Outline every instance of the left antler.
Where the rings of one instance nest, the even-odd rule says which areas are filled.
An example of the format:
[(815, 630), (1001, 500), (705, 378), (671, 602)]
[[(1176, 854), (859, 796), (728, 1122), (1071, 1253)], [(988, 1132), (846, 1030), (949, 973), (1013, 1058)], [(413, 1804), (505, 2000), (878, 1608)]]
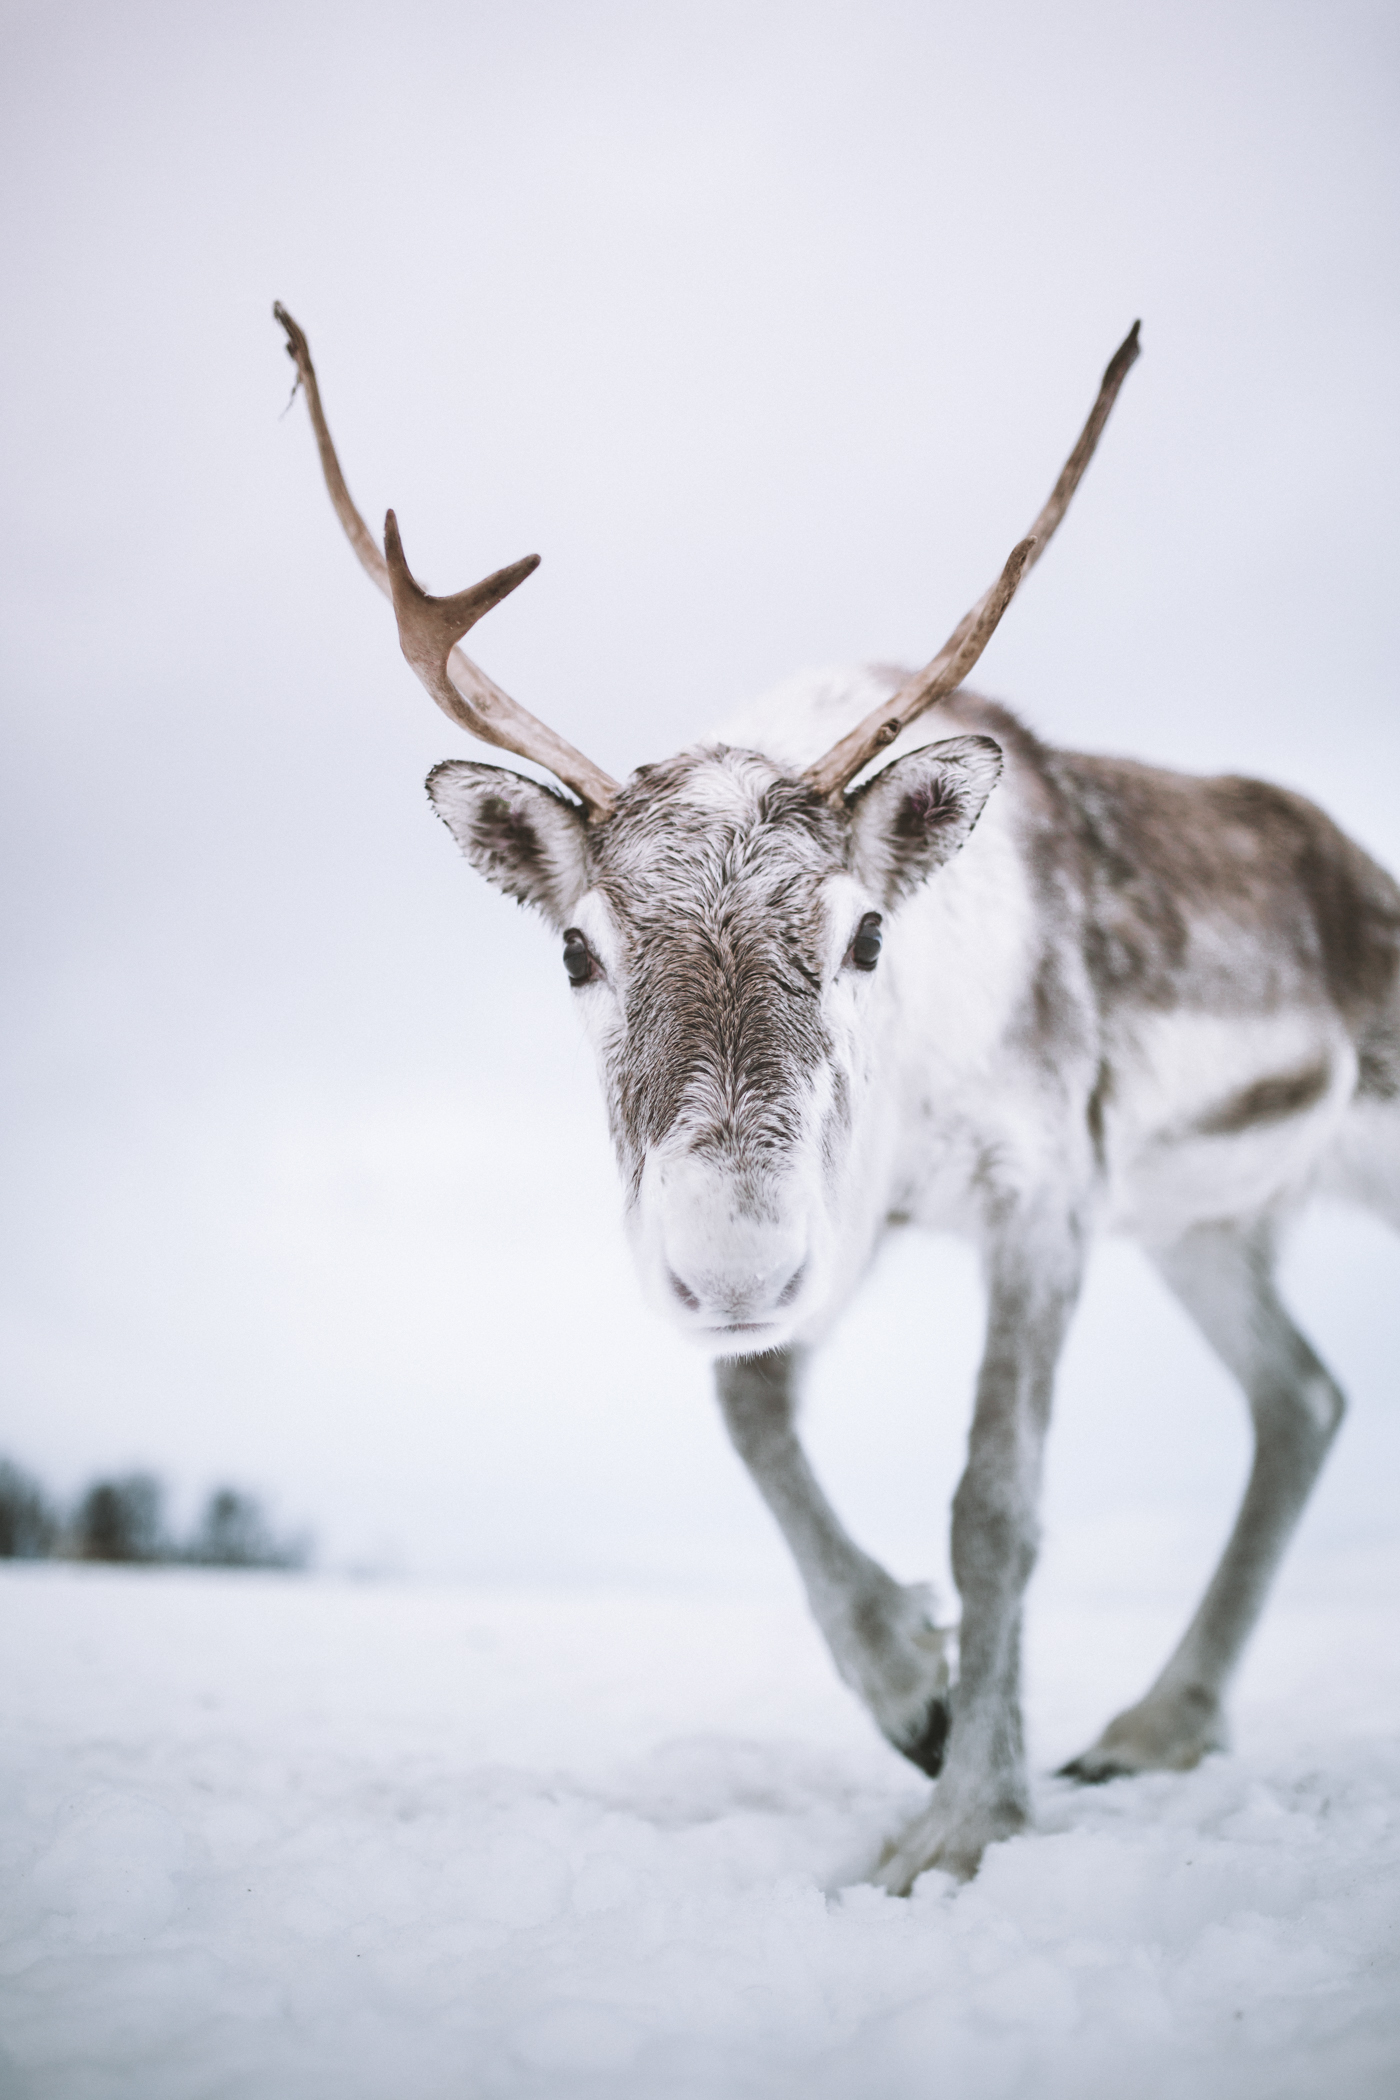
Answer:
[(593, 818), (607, 815), (619, 791), (617, 783), (509, 696), (456, 645), (471, 627), (539, 565), (534, 554), (450, 598), (432, 598), (420, 588), (407, 566), (392, 510), (386, 516), (385, 554), (381, 554), (349, 494), (323, 412), (315, 372), (304, 332), (278, 301), (272, 311), (287, 335), (287, 350), (296, 365), (306, 395), (330, 499), (355, 552), (372, 581), (393, 600), (403, 653), (432, 698), (457, 724), (479, 738), (542, 765), (578, 794)]
[[(477, 737), (537, 762), (573, 789), (594, 817), (607, 815), (619, 791), (618, 784), (556, 733), (507, 696), (453, 645), (487, 612), (538, 567), (539, 557), (533, 554), (449, 599), (426, 594), (411, 574), (404, 555), (393, 509), (386, 513), (385, 542), (389, 580), (403, 654), (430, 695), (453, 719)], [(464, 665), (473, 674), (470, 703), (462, 691)]]
[(1013, 550), (996, 584), (965, 615), (934, 659), (804, 773), (803, 779), (822, 795), (834, 797), (915, 719), (954, 691), (971, 672), (1025, 575), (1039, 558), (1059, 524), (1086, 469), (1127, 372), (1140, 354), (1139, 322), (1135, 322), (1104, 372), (1098, 397), (1081, 434), (1029, 535)]

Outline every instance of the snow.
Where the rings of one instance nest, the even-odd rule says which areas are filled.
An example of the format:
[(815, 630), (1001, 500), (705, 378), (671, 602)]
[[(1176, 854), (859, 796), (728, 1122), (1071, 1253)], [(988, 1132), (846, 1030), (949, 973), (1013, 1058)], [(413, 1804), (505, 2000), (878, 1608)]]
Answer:
[[(1284, 1598), (1263, 1627), (1236, 1706), (1237, 1751), (1198, 1770), (1083, 1790), (1040, 1778), (1035, 1832), (993, 1849), (971, 1886), (928, 1875), (906, 1902), (861, 1882), (882, 1840), (924, 1798), (924, 1782), (881, 1744), (834, 1678), (795, 1597), (551, 1589), (15, 1565), (0, 1573), (0, 1676), (9, 1716), (0, 1772), (0, 2091), (10, 2100), (409, 2100), (502, 2095), (531, 2100), (720, 2100), (720, 2096), (1090, 2100), (1392, 2094), (1400, 2072), (1396, 1929), (1400, 1913), (1400, 1658), (1392, 1629), (1397, 1554), (1345, 1598)], [(1161, 1608), (1086, 1601), (1035, 1611), (1028, 1639), (1030, 1744), (1040, 1773), (1071, 1752), (1154, 1667), (1173, 1629)]]

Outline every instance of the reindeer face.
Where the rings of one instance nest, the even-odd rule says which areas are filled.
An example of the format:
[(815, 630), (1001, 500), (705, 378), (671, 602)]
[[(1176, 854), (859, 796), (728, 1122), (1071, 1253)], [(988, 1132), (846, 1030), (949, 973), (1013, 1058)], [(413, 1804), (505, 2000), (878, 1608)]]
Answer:
[(553, 791), (494, 768), (456, 761), (435, 769), (428, 786), (433, 803), (474, 865), (508, 893), (535, 905), (564, 936), (564, 964), (579, 1015), (594, 1046), (627, 1201), (627, 1224), (643, 1284), (655, 1304), (710, 1353), (735, 1356), (774, 1348), (819, 1326), (842, 1263), (843, 1239), (872, 1226), (851, 1196), (864, 1148), (879, 1143), (879, 1073), (889, 995), (880, 949), (886, 924), (897, 938), (898, 907), (963, 843), (996, 779), (1001, 755), (988, 738), (960, 738), (898, 761), (853, 797), (834, 804), (755, 754), (707, 746), (634, 774), (604, 821), (592, 823)]

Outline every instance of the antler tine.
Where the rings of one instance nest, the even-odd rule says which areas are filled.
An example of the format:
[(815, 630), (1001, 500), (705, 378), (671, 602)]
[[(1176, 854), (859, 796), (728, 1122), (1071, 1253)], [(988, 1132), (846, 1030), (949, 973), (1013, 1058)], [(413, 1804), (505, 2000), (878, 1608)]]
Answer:
[(903, 684), (888, 703), (873, 712), (802, 775), (820, 795), (837, 796), (858, 772), (921, 714), (951, 694), (971, 672), (1021, 581), (1039, 558), (1062, 519), (1090, 461), (1127, 372), (1140, 354), (1139, 321), (1135, 322), (1105, 370), (1096, 401), (1077, 442), (1029, 534), (1013, 551), (996, 584), (968, 611), (933, 660)]
[(393, 509), (385, 519), (385, 550), (389, 580), (403, 654), (432, 698), (450, 717), (476, 737), (539, 763), (574, 790), (595, 817), (607, 814), (619, 791), (618, 784), (568, 743), (503, 692), (454, 646), (484, 614), (519, 585), (539, 564), (539, 556), (531, 555), (462, 592), (442, 599), (424, 593), (408, 567)]
[(618, 784), (562, 738), (513, 700), (456, 645), (472, 625), (538, 567), (539, 557), (533, 554), (460, 593), (440, 600), (423, 592), (407, 567), (392, 510), (386, 517), (385, 553), (381, 553), (350, 496), (326, 422), (306, 335), (278, 301), (272, 311), (287, 335), (287, 350), (297, 367), (315, 431), (324, 476), (333, 507), (365, 571), (394, 604), (403, 653), (436, 703), (461, 727), (485, 741), (542, 765), (579, 796), (593, 820), (606, 815), (619, 793)]
[(307, 338), (299, 325), (279, 301), (274, 303), (273, 314), (287, 335), (286, 351), (297, 367), (300, 383), (305, 392), (326, 484), (333, 507), (356, 554), (369, 577), (386, 596), (392, 595), (385, 560), (349, 493), (324, 414)]

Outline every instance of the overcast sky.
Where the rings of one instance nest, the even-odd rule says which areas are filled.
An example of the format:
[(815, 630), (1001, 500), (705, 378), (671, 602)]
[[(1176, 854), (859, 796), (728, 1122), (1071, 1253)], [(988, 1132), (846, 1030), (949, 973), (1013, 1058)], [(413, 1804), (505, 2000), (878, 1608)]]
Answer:
[[(1203, 770), (1243, 768), (1302, 786), (1397, 867), (1397, 14), (1387, 4), (949, 5), (8, 5), (4, 10), (4, 649), (7, 1016), (0, 1444), (67, 1489), (100, 1465), (153, 1463), (188, 1496), (217, 1476), (248, 1480), (318, 1527), (331, 1559), (507, 1573), (702, 1574), (775, 1568), (766, 1522), (711, 1419), (706, 1371), (643, 1312), (620, 1245), (616, 1183), (553, 940), (466, 870), (421, 795), (430, 763), (468, 752), (402, 665), (388, 612), (338, 537), (270, 307), (280, 297), (308, 330), (350, 484), (372, 520), (395, 503), (417, 572), (445, 591), (536, 548), (545, 565), (476, 635), (485, 665), (613, 774), (686, 744), (740, 700), (808, 664), (927, 658), (1032, 519), (1129, 322), (1142, 315), (1144, 350), (1071, 516), (977, 675), (1049, 737)], [(1117, 1550), (1141, 1578), (1146, 1537), (1168, 1581), (1221, 1530), (1245, 1451), (1239, 1403), (1133, 1256), (1110, 1250), (1096, 1269), (1067, 1364), (1051, 1483), (1051, 1563)], [(814, 1439), (840, 1499), (905, 1573), (938, 1566), (977, 1346), (976, 1278), (960, 1253), (903, 1245), (842, 1333), (813, 1395)], [(1400, 1251), (1372, 1227), (1322, 1219), (1294, 1255), (1293, 1295), (1360, 1404), (1313, 1522), (1318, 1551), (1382, 1523), (1400, 1444), (1394, 1377)]]

